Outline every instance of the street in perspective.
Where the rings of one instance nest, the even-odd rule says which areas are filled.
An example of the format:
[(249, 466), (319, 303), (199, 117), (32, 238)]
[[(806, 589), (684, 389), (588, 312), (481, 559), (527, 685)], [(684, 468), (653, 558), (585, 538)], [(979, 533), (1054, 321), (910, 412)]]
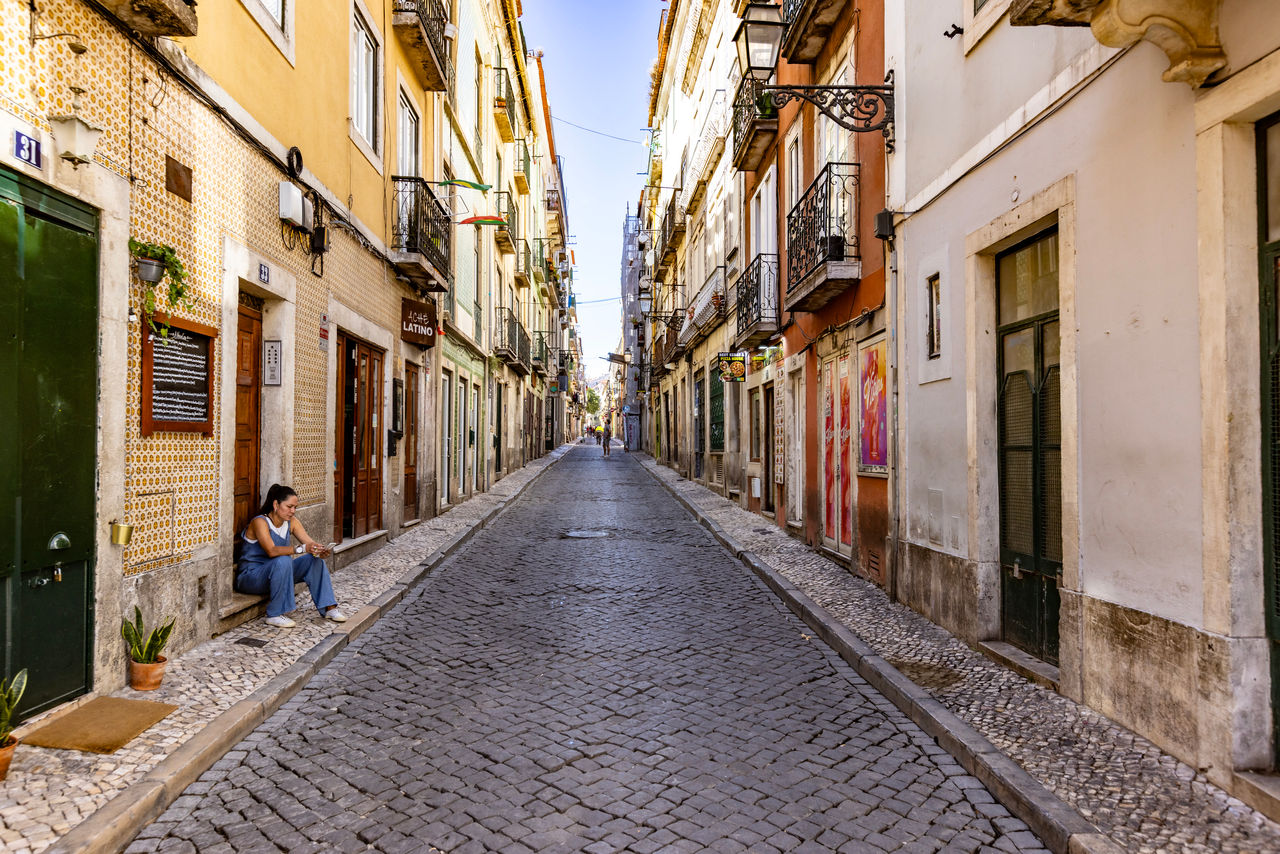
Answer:
[(1280, 14), (1269, 0), (0, 0), (0, 849), (17, 854), (312, 852), (779, 852), (1280, 854)]

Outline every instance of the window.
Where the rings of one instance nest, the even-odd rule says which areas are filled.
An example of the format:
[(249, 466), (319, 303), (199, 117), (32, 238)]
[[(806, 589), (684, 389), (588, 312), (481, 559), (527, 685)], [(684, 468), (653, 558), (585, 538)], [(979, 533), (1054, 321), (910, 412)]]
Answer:
[(420, 118), (407, 94), (401, 90), (398, 101), (397, 124), (397, 156), (396, 175), (411, 177), (420, 177), (420, 160), (419, 151), (420, 129)]
[(483, 161), (482, 157), (483, 143), (484, 90), (483, 61), (477, 49), (475, 56), (476, 123), (475, 128), (475, 159), (483, 171)]
[(372, 147), (377, 146), (378, 84), (378, 42), (372, 30), (357, 11), (354, 18), (352, 57), (351, 100), (352, 125), (361, 138)]
[(801, 163), (799, 143), (799, 134), (794, 134), (788, 144), (786, 157), (787, 187), (786, 209), (789, 213), (799, 200), (801, 193)]
[(284, 10), (285, 0), (261, 0), (268, 13), (275, 22), (282, 25), (284, 20)]
[(940, 298), (940, 274), (934, 274), (928, 278), (926, 289), (926, 327), (927, 355), (929, 359), (939, 358), (941, 354), (941, 321)]
[(967, 55), (987, 33), (996, 27), (1010, 6), (1011, 0), (968, 0), (963, 6), (963, 20), (960, 24), (964, 31), (963, 40), (964, 50)]

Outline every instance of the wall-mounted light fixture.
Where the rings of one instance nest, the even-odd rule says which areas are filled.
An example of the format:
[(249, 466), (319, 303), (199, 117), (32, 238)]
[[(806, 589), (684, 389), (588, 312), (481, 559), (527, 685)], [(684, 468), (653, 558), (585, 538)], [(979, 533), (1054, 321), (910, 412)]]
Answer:
[(820, 112), (845, 129), (856, 132), (882, 131), (888, 141), (887, 146), (892, 151), (892, 127), (894, 119), (893, 74), (891, 69), (886, 78), (886, 85), (794, 86), (767, 85), (776, 71), (785, 25), (782, 7), (768, 3), (752, 2), (747, 5), (734, 39), (737, 50), (739, 67), (744, 78), (751, 78), (756, 85), (743, 87), (743, 91), (755, 100), (758, 109), (773, 111), (797, 99), (814, 104)]
[(80, 165), (92, 162), (97, 142), (103, 131), (102, 127), (90, 123), (80, 117), (80, 96), (85, 90), (78, 86), (69, 87), (73, 93), (72, 112), (68, 115), (49, 115), (48, 119), (58, 156), (71, 163), (76, 169)]

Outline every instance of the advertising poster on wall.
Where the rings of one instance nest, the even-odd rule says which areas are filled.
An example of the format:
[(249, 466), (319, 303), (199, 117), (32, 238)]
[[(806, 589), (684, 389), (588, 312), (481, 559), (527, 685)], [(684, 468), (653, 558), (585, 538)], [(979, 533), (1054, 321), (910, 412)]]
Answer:
[(886, 374), (887, 351), (885, 338), (881, 338), (858, 345), (858, 377), (860, 393), (860, 431), (859, 472), (873, 474), (888, 474)]
[(721, 380), (725, 382), (745, 382), (746, 376), (747, 356), (746, 352), (720, 352), (718, 356), (718, 367)]

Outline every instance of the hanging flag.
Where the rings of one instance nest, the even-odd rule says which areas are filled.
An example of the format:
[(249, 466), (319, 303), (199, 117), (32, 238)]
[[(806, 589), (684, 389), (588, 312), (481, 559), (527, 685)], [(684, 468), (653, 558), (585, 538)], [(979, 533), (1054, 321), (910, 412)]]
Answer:
[(485, 192), (491, 189), (492, 185), (483, 184), (463, 179), (454, 178), (442, 181), (434, 182), (438, 185), (443, 186), (457, 186), (481, 191)]
[(507, 222), (503, 219), (499, 217), (488, 215), (477, 215), (459, 221), (459, 224), (468, 224), (485, 225), (506, 226)]

